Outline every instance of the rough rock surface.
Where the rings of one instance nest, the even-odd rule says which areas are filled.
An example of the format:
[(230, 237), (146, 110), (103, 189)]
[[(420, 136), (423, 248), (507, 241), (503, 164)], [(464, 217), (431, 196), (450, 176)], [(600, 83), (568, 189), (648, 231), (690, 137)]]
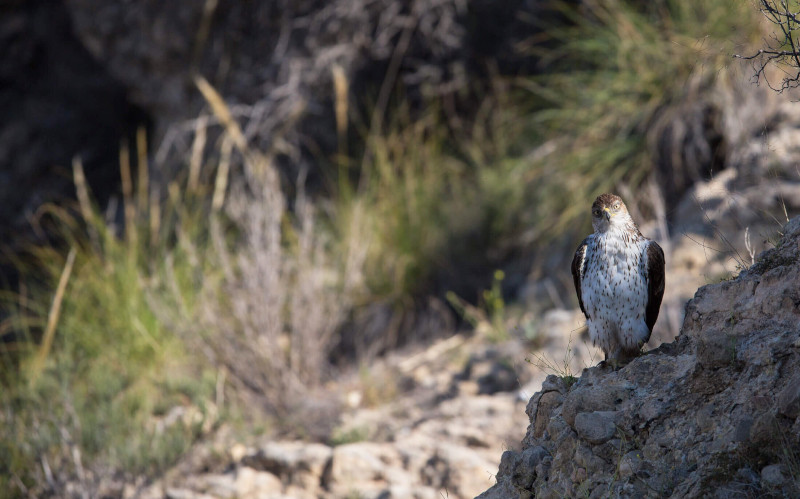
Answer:
[(508, 450), (503, 454), (495, 486), (478, 496), (485, 499), (523, 497), (664, 497), (795, 496), (800, 493), (800, 309), (800, 216), (787, 223), (777, 247), (759, 254), (755, 264), (734, 279), (702, 287), (688, 303), (681, 333), (674, 343), (664, 344), (617, 370), (602, 366), (586, 369), (573, 385), (556, 376), (549, 376), (526, 407), (530, 422), (521, 451)]

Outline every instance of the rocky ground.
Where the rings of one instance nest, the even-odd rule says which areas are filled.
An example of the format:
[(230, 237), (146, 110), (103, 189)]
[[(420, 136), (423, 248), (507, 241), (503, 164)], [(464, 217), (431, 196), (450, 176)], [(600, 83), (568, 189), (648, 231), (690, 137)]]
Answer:
[(258, 441), (232, 438), (225, 427), (215, 435), (213, 444), (203, 442), (180, 464), (158, 482), (140, 487), (128, 487), (123, 494), (132, 497), (168, 497), (309, 498), (324, 497), (407, 498), (471, 497), (493, 484), (499, 456), (507, 449), (518, 447), (527, 419), (524, 414), (525, 398), (520, 397), (517, 370), (510, 364), (518, 353), (509, 349), (511, 342), (486, 349), (480, 338), (457, 335), (415, 353), (397, 354), (370, 368), (371, 389), (363, 382), (344, 382), (335, 388), (350, 406), (333, 432), (332, 445), (267, 438)]
[(520, 451), (505, 451), (497, 477), (498, 483), (479, 497), (489, 498), (589, 496), (593, 497), (716, 497), (795, 496), (800, 493), (800, 288), (800, 216), (786, 225), (779, 247), (760, 254), (755, 264), (735, 278), (701, 288), (688, 304), (680, 337), (638, 358), (619, 370), (603, 367), (588, 368), (576, 382), (550, 375), (525, 409), (531, 421)]

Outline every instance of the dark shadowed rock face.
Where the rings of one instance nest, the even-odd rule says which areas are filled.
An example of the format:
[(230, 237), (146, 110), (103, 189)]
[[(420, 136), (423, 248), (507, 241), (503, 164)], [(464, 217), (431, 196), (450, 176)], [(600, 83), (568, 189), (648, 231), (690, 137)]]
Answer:
[(17, 231), (28, 229), (29, 220), (43, 203), (61, 200), (74, 193), (71, 166), (72, 157), (80, 156), (91, 188), (99, 199), (107, 198), (119, 183), (118, 157), (121, 139), (146, 122), (146, 117), (127, 101), (125, 90), (92, 57), (73, 33), (69, 14), (61, 2), (33, 0), (3, 3), (0, 7), (0, 111), (0, 200), (0, 238), (6, 245), (12, 244)]
[[(530, 20), (539, 17), (540, 3), (512, 0), (499, 5), (489, 0), (425, 0), (414, 2), (387, 0), (282, 0), (263, 2), (231, 0), (225, 2), (141, 0), (134, 2), (110, 2), (102, 0), (64, 0), (80, 40), (105, 67), (130, 90), (133, 101), (154, 116), (154, 143), (159, 149), (155, 162), (174, 169), (186, 154), (185, 146), (194, 128), (185, 124), (203, 112), (205, 102), (192, 80), (195, 72), (204, 76), (223, 96), (242, 125), (250, 143), (264, 151), (276, 151), (278, 164), (289, 179), (306, 170), (311, 189), (321, 179), (320, 158), (336, 152), (339, 142), (334, 107), (334, 72), (340, 72), (347, 87), (351, 120), (368, 117), (382, 87), (402, 87), (412, 108), (424, 108), (430, 96), (445, 97), (462, 119), (471, 116), (482, 98), (481, 90), (491, 84), (495, 69), (507, 74), (530, 74), (537, 59), (513, 49), (536, 30)], [(360, 133), (350, 125), (350, 138), (358, 148)]]
[(792, 496), (800, 493), (800, 298), (800, 218), (795, 218), (784, 227), (784, 236), (778, 247), (760, 254), (756, 264), (733, 280), (702, 287), (688, 304), (681, 333), (674, 343), (667, 344), (638, 358), (619, 370), (597, 367), (585, 370), (579, 380), (569, 388), (560, 378), (551, 375), (527, 405), (527, 413), (531, 422), (520, 452), (504, 452), (496, 485), (482, 494), (480, 498), (549, 497), (696, 497), (741, 495), (748, 497), (767, 494)]

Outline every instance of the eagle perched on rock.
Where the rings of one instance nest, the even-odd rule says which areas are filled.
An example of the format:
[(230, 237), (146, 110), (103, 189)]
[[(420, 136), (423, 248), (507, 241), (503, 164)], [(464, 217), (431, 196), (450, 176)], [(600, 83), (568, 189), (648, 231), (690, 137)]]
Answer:
[(594, 233), (585, 238), (576, 250), (572, 264), (573, 279), (581, 310), (586, 317), (590, 337), (594, 344), (599, 345), (605, 354), (605, 361), (616, 362), (629, 360), (640, 353), (642, 345), (648, 341), (657, 318), (664, 293), (665, 273), (665, 262), (663, 250), (656, 242), (644, 237), (630, 216), (622, 198), (613, 194), (602, 194), (595, 199), (591, 209)]

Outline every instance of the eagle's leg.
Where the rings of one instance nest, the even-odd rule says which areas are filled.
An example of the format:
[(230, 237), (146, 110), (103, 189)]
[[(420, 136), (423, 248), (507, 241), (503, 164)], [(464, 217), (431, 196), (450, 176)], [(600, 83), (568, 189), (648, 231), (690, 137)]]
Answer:
[(626, 363), (623, 359), (624, 359), (623, 348), (618, 343), (614, 345), (613, 350), (609, 356), (608, 354), (606, 362), (608, 366), (615, 370), (619, 368)]
[(625, 355), (632, 357), (638, 356), (641, 351), (643, 345), (649, 340), (651, 333), (647, 325), (643, 319), (639, 318), (625, 320), (620, 326), (618, 339)]
[(617, 342), (607, 351), (605, 353), (605, 360), (601, 363), (605, 366), (608, 366), (615, 370), (625, 366), (631, 361), (640, 355), (640, 348), (629, 349), (625, 344)]

